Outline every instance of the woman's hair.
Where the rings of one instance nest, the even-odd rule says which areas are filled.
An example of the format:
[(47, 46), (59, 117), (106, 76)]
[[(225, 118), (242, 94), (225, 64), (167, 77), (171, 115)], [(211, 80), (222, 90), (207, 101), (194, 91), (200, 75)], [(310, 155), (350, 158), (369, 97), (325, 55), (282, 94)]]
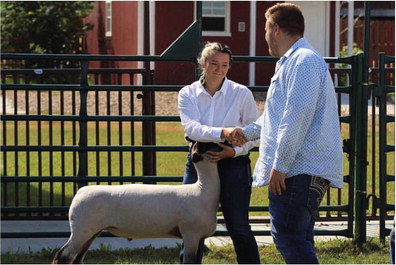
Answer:
[(202, 83), (204, 84), (205, 83), (206, 75), (205, 69), (202, 68), (202, 65), (207, 61), (210, 56), (212, 56), (215, 51), (228, 54), (229, 56), (230, 62), (230, 66), (232, 62), (232, 54), (230, 49), (227, 45), (217, 42), (207, 42), (204, 47), (198, 59), (198, 62), (201, 68), (202, 73), (201, 74)]
[(266, 19), (269, 20), (271, 17), (271, 22), (278, 24), (281, 29), (289, 35), (294, 36), (298, 35), (303, 36), (305, 28), (304, 18), (300, 9), (297, 5), (289, 3), (278, 3), (267, 10), (265, 14)]

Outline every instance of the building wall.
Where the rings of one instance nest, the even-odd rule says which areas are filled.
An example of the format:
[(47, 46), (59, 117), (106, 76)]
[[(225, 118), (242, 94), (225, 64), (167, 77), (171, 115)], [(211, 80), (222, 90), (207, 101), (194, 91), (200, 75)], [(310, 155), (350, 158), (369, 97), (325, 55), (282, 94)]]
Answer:
[[(370, 66), (374, 67), (378, 67), (378, 53), (383, 52), (394, 57), (395, 53), (395, 48), (394, 44), (395, 36), (395, 21), (390, 19), (371, 19), (370, 24), (370, 47), (369, 52), (370, 60)], [(355, 21), (355, 30), (353, 36), (354, 43), (356, 43), (358, 48), (362, 50), (364, 49), (364, 19), (359, 19)], [(344, 30), (340, 37), (340, 50), (343, 46), (347, 46), (347, 34)], [(342, 30), (343, 29), (347, 28), (347, 20), (342, 18), (340, 26)]]
[[(249, 30), (250, 26), (250, 2), (230, 1), (230, 12), (231, 16), (230, 25), (231, 36), (223, 37), (203, 37), (203, 41), (218, 41), (226, 44), (230, 46), (233, 55), (240, 55), (249, 56), (249, 44), (250, 34)], [(237, 82), (247, 85), (249, 79), (248, 75), (249, 71), (248, 64), (235, 62), (232, 66), (228, 74), (228, 78)], [(245, 22), (245, 32), (238, 32), (238, 22)]]
[[(394, 40), (395, 40), (395, 1), (370, 1), (370, 9), (371, 13), (370, 24), (370, 40), (369, 55), (370, 57), (369, 62), (371, 67), (378, 67), (378, 52), (384, 52), (388, 55), (394, 56), (395, 52)], [(364, 28), (365, 24), (364, 17), (364, 7), (365, 2), (361, 1), (356, 1), (354, 4), (354, 23), (353, 42), (357, 44), (357, 48), (364, 49)], [(340, 34), (340, 50), (343, 46), (347, 46), (348, 33), (347, 14), (348, 10), (347, 9), (348, 5), (342, 1), (341, 5)]]
[(304, 36), (317, 51), (323, 56), (329, 56), (330, 32), (329, 33), (330, 28), (328, 27), (329, 19), (329, 14), (330, 2), (322, 1), (314, 1), (306, 2), (303, 1), (299, 2), (292, 2), (300, 6), (302, 12), (304, 16), (305, 28), (305, 32)]
[[(93, 2), (94, 10), (85, 20), (86, 23), (91, 23), (93, 26), (93, 30), (89, 32), (86, 39), (87, 43), (87, 48), (86, 52), (90, 54), (128, 55), (134, 55), (138, 54), (138, 45), (137, 41), (138, 37), (137, 31), (138, 27), (138, 10), (137, 8), (138, 2), (134, 1), (112, 1), (112, 14), (113, 18), (112, 23), (112, 37), (106, 37), (105, 32), (106, 1), (98, 1)], [(94, 61), (90, 63), (90, 68), (137, 68), (137, 62), (109, 61)], [(123, 78), (123, 82), (129, 83), (129, 79), (125, 76)]]
[[(265, 17), (265, 13), (268, 8), (277, 2), (271, 1), (258, 1), (256, 6), (257, 10), (256, 14), (256, 56), (269, 56), (268, 46), (265, 40), (265, 25), (266, 21)], [(256, 63), (255, 74), (255, 84), (259, 86), (266, 85), (270, 85), (270, 80), (274, 72), (275, 68), (275, 63)]]
[[(138, 19), (138, 12), (144, 12), (139, 8), (138, 1), (112, 1), (112, 7), (113, 21), (111, 37), (105, 37), (105, 15), (106, 1), (93, 2), (95, 7), (94, 11), (85, 21), (94, 24), (94, 30), (87, 35), (87, 52), (93, 54), (139, 55), (138, 44), (144, 36), (139, 36), (138, 27), (143, 22)], [(155, 55), (159, 55), (169, 47), (195, 19), (195, 1), (156, 1), (154, 19), (155, 49)], [(203, 44), (207, 41), (219, 41), (229, 45), (234, 55), (249, 55), (250, 27), (250, 1), (230, 1), (231, 25), (231, 36), (212, 37), (202, 36)], [(196, 80), (194, 63), (184, 62), (155, 62), (154, 84), (187, 84)], [(327, 17), (320, 14), (301, 1), (303, 12), (308, 18), (307, 29), (309, 38), (317, 49), (325, 54), (327, 38), (318, 37), (318, 33), (325, 25)], [(256, 43), (255, 56), (268, 56), (268, 47), (264, 37), (265, 19), (264, 15), (266, 10), (276, 2), (272, 1), (257, 1), (256, 6)], [(255, 85), (268, 85), (274, 70), (275, 63), (255, 63)], [(249, 64), (236, 62), (232, 66), (228, 75), (230, 79), (247, 85), (249, 81)], [(136, 68), (138, 63), (132, 62), (93, 62), (90, 67)], [(326, 8), (324, 1), (316, 4), (315, 10), (320, 7), (323, 12)], [(245, 22), (245, 32), (240, 32), (237, 25), (241, 22)], [(318, 20), (319, 25), (311, 22)]]
[(106, 54), (107, 52), (106, 46), (104, 42), (105, 40), (105, 30), (103, 17), (104, 15), (104, 2), (93, 2), (94, 9), (92, 13), (86, 18), (84, 22), (88, 23), (93, 25), (93, 29), (88, 32), (86, 39), (86, 52), (90, 54)]
[[(161, 54), (173, 41), (177, 39), (184, 30), (194, 21), (195, 11), (195, 3), (190, 1), (176, 2), (166, 2), (158, 1), (156, 4), (155, 25), (156, 35), (155, 40), (156, 54)], [(208, 36), (203, 36), (202, 41), (218, 41), (229, 45), (234, 55), (249, 55), (250, 25), (250, 1), (231, 1), (231, 26), (231, 36), (212, 37)], [(157, 62), (155, 65), (155, 84), (189, 84), (195, 80), (194, 64), (183, 62)], [(256, 24), (256, 55), (264, 56), (268, 56), (268, 47), (265, 41), (264, 36), (265, 20), (264, 16), (265, 10), (273, 4), (273, 2), (258, 1), (257, 6), (256, 14), (257, 19)], [(237, 82), (248, 85), (249, 80), (249, 63), (234, 63), (231, 68), (228, 77)], [(256, 63), (256, 85), (268, 85), (274, 70), (274, 63)], [(238, 22), (245, 22), (245, 32), (239, 32), (238, 28)]]
[[(108, 52), (115, 55), (114, 51), (117, 51), (117, 54), (124, 55), (134, 55), (138, 54), (138, 1), (113, 1), (113, 14), (112, 37), (112, 45), (108, 45), (111, 50)], [(135, 62), (134, 63), (128, 62), (118, 62), (118, 67), (123, 68), (131, 67), (132, 68), (137, 66)]]
[[(162, 54), (187, 28), (194, 20), (194, 2), (190, 1), (181, 1), (177, 2), (171, 1), (158, 1), (155, 5), (155, 51), (156, 55)], [(155, 84), (187, 84), (193, 82), (195, 79), (195, 69), (193, 63), (185, 62), (155, 62), (154, 81)]]

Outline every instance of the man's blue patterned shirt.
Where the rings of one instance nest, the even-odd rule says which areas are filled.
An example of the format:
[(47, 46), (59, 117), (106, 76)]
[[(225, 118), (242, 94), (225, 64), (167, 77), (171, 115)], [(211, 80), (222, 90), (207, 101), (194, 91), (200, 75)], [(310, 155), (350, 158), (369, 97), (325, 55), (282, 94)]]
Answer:
[(259, 186), (268, 185), (271, 168), (286, 174), (286, 178), (301, 174), (307, 174), (322, 177), (330, 181), (332, 187), (343, 188), (343, 164), (342, 143), (335, 90), (326, 62), (312, 47), (304, 37), (296, 41), (277, 63), (275, 72), (268, 91), (263, 114), (257, 121), (243, 128), (243, 132), (248, 140), (254, 140), (260, 138), (260, 154), (256, 164), (253, 176), (253, 186)]

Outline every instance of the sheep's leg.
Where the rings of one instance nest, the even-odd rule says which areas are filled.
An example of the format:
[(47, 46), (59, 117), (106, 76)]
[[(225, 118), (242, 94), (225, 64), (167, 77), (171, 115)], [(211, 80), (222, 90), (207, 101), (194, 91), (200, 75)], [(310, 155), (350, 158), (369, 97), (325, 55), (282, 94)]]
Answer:
[(69, 256), (66, 256), (64, 253), (65, 249), (69, 248), (69, 246), (70, 238), (67, 243), (58, 251), (56, 253), (53, 260), (52, 259), (52, 264), (69, 264), (73, 262), (73, 257)]
[(94, 240), (101, 232), (100, 232), (96, 234), (93, 237), (85, 243), (76, 257), (73, 263), (76, 264), (82, 264), (85, 257), (85, 255), (90, 246)]
[(205, 247), (204, 242), (205, 239), (201, 239), (199, 242), (199, 243), (196, 256), (196, 262), (200, 264), (202, 263), (203, 254), (204, 250)]
[(184, 241), (181, 246), (181, 249), (179, 253), (179, 260), (180, 264), (183, 264), (184, 258)]
[(92, 234), (84, 236), (77, 232), (72, 234), (70, 238), (64, 246), (56, 253), (54, 258), (51, 264), (68, 264), (72, 263), (81, 262), (84, 256), (84, 254), (89, 247), (92, 242), (97, 236), (100, 232), (92, 236)]
[(197, 262), (197, 254), (198, 246), (200, 239), (195, 236), (190, 236), (192, 235), (183, 237), (184, 244), (184, 248), (183, 263), (186, 264), (196, 264)]

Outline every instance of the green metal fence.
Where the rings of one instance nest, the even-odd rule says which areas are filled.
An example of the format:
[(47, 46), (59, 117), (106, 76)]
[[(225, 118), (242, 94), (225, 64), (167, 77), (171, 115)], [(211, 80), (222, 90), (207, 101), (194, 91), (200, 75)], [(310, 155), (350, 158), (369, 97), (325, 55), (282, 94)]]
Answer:
[[(155, 116), (151, 109), (155, 98), (152, 93), (161, 92), (178, 92), (183, 85), (152, 85), (152, 72), (148, 69), (89, 69), (89, 61), (187, 61), (195, 64), (193, 58), (174, 58), (155, 56), (66, 55), (10, 54), (2, 54), (2, 60), (76, 60), (80, 62), (81, 69), (2, 69), (2, 106), (1, 125), (2, 129), (1, 166), (2, 200), (1, 210), (2, 220), (66, 220), (71, 198), (80, 186), (91, 184), (101, 184), (106, 185), (141, 182), (145, 183), (182, 182), (182, 176), (160, 176), (156, 174), (156, 154), (167, 152), (168, 156), (178, 152), (187, 153), (187, 146), (158, 145), (153, 142), (157, 122), (180, 122), (179, 116)], [(340, 230), (316, 230), (315, 235), (338, 235), (348, 237), (364, 234), (364, 224), (353, 226), (360, 222), (360, 215), (366, 217), (366, 194), (359, 189), (359, 181), (366, 172), (367, 160), (365, 147), (361, 143), (367, 139), (367, 87), (362, 85), (362, 55), (343, 58), (325, 58), (337, 85), (336, 90), (341, 104), (341, 98), (347, 96), (346, 109), (342, 109), (339, 103), (340, 122), (344, 132), (343, 141), (345, 172), (344, 180), (346, 192), (334, 189), (326, 195), (317, 221), (346, 221), (347, 227)], [(47, 75), (74, 74), (70, 84), (43, 84), (34, 82), (34, 77), (38, 75), (43, 79)], [(19, 237), (68, 237), (68, 233), (54, 231), (46, 233), (1, 233), (2, 238)], [(234, 62), (274, 63), (277, 59), (273, 57), (260, 57), (234, 56)], [(135, 112), (135, 97), (147, 103), (142, 102), (142, 114)], [(268, 205), (250, 207), (251, 212), (263, 211), (268, 212)], [(254, 92), (266, 92), (269, 86), (254, 86), (249, 88)], [(102, 84), (103, 76), (113, 80), (113, 84)], [(269, 230), (253, 231), (257, 235), (269, 235)], [(251, 221), (269, 223), (268, 216)], [(140, 76), (143, 81), (143, 85), (135, 85), (135, 80)], [(102, 172), (100, 168), (102, 164), (108, 164), (106, 172)], [(143, 127), (142, 135), (137, 135), (137, 126)], [(217, 231), (215, 235), (227, 235), (226, 231)], [(338, 64), (349, 65), (349, 68), (340, 69)], [(100, 131), (105, 131), (106, 138), (100, 137)], [(12, 113), (7, 112), (7, 105), (12, 107)], [(337, 203), (331, 203), (332, 198), (336, 198)], [(389, 87), (385, 90), (389, 93), (393, 90)], [(114, 97), (116, 101), (115, 108), (112, 103)], [(142, 161), (142, 168), (138, 165), (138, 161)], [(125, 86), (125, 80), (129, 80), (129, 84)], [(185, 164), (185, 158), (179, 162)], [(116, 164), (117, 171), (111, 165)], [(144, 138), (148, 134), (152, 135), (148, 138)]]
[[(3, 54), (2, 60), (79, 60), (82, 68), (61, 70), (33, 69), (28, 70), (2, 69), (2, 92), (3, 108), (1, 117), (2, 135), (2, 220), (66, 220), (70, 200), (80, 186), (91, 184), (116, 184), (142, 182), (146, 183), (177, 182), (181, 183), (183, 176), (159, 176), (137, 172), (136, 156), (141, 156), (143, 160), (151, 159), (143, 153), (157, 154), (163, 152), (187, 152), (187, 146), (162, 146), (136, 142), (136, 124), (167, 122), (180, 122), (179, 116), (137, 115), (134, 111), (132, 98), (137, 96), (144, 100), (144, 92), (177, 92), (183, 85), (162, 86), (151, 85), (151, 81), (143, 78), (144, 85), (134, 85), (133, 80), (138, 76), (149, 76), (146, 69), (89, 69), (89, 62), (105, 60), (122, 61), (166, 61), (170, 59), (157, 56), (57, 55)], [(341, 189), (329, 192), (320, 210), (319, 221), (347, 221), (347, 228), (337, 231), (315, 230), (316, 235), (337, 235), (353, 237), (353, 232), (356, 170), (359, 166), (357, 155), (357, 143), (362, 140), (356, 128), (361, 122), (361, 118), (358, 114), (362, 98), (357, 97), (361, 90), (360, 55), (346, 58), (325, 58), (329, 65), (344, 64), (350, 65), (351, 69), (332, 69), (334, 79), (347, 79), (345, 84), (336, 87), (336, 92), (340, 95), (349, 95), (347, 111), (340, 110), (340, 122), (348, 134), (344, 137), (344, 146), (346, 170), (344, 180), (347, 193), (343, 197)], [(45, 84), (35, 83), (26, 76), (39, 74), (43, 78), (47, 75), (77, 73), (75, 84)], [(55, 231), (48, 233), (2, 233), (1, 237), (65, 237), (69, 234)], [(257, 57), (235, 56), (234, 62), (275, 63), (276, 57)], [(116, 75), (117, 85), (99, 84), (100, 75)], [(116, 113), (109, 111), (111, 107), (111, 98), (115, 93), (118, 101)], [(268, 211), (268, 205), (250, 207), (252, 212)], [(253, 92), (267, 91), (268, 86), (249, 87)], [(107, 172), (100, 172), (99, 167), (103, 162), (116, 167), (107, 167)], [(5, 101), (11, 98), (14, 113), (7, 113), (6, 106), (11, 105)], [(120, 84), (125, 74), (131, 81), (129, 85)], [(253, 232), (257, 235), (270, 235), (268, 230)], [(106, 139), (100, 139), (100, 130), (106, 130)], [(128, 111), (124, 112), (125, 98), (129, 98)], [(269, 223), (269, 219), (264, 217), (257, 222)], [(332, 197), (337, 197), (337, 204), (330, 203)], [(223, 231), (217, 231), (215, 235), (228, 235)], [(58, 97), (59, 106), (54, 109), (54, 103)], [(21, 106), (25, 113), (18, 113)], [(184, 60), (192, 62), (191, 57)], [(147, 165), (154, 164), (148, 160)]]
[[(393, 77), (393, 85), (387, 82), (387, 76), (395, 74), (394, 62), (395, 64), (395, 56), (388, 56), (383, 53), (379, 53), (379, 78), (377, 94), (376, 94), (379, 104), (379, 166), (380, 192), (380, 238), (383, 240), (391, 231), (385, 227), (385, 221), (388, 217), (388, 212), (395, 211), (395, 205), (390, 204), (387, 191), (387, 186), (389, 182), (393, 182), (394, 187), (395, 176), (387, 172), (388, 154), (395, 151), (395, 146), (388, 143), (388, 134), (387, 125), (393, 123), (393, 127), (394, 129), (395, 116), (387, 113), (387, 96), (391, 93), (395, 94), (394, 76)], [(389, 66), (392, 62), (393, 67)]]

